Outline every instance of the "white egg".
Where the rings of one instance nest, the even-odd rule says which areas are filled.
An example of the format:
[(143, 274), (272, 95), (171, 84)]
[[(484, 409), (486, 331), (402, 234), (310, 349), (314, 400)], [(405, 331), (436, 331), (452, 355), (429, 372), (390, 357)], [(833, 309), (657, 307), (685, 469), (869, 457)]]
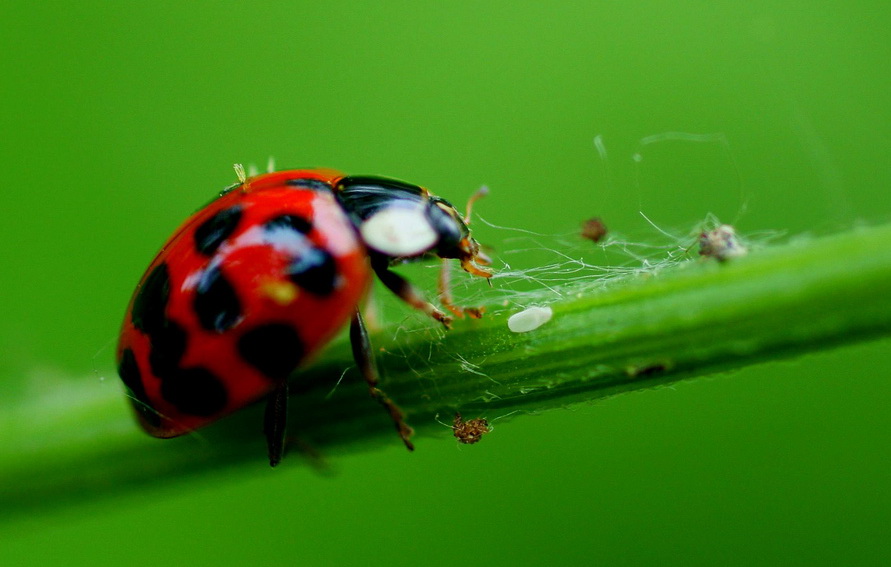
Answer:
[(553, 312), (551, 308), (547, 307), (530, 307), (509, 317), (508, 322), (509, 329), (513, 332), (520, 333), (532, 331), (540, 327), (549, 321), (553, 317)]

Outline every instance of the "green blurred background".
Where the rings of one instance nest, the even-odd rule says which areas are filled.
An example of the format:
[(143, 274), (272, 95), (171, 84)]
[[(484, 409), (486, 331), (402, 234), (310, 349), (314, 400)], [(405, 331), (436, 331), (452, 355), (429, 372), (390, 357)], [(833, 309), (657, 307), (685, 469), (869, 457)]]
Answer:
[[(711, 211), (743, 231), (827, 232), (889, 219), (891, 11), (885, 2), (573, 2), (521, 5), (515, 2), (379, 3), (331, 2), (4, 2), (0, 13), (0, 165), (5, 176), (0, 277), (0, 408), (45, 394), (54, 380), (113, 381), (112, 345), (128, 295), (160, 243), (185, 216), (234, 179), (232, 162), (264, 164), (271, 154), (281, 168), (315, 165), (405, 178), (460, 202), (484, 182), (493, 192), (477, 209), (493, 224), (563, 235), (596, 213), (629, 233), (650, 230), (639, 210), (661, 226), (684, 231)], [(888, 341), (865, 345), (504, 423), (478, 446), (458, 448), (451, 438), (421, 438), (413, 455), (397, 443), (333, 457), (334, 476), (319, 475), (298, 456), (271, 472), (259, 454), (254, 468), (172, 480), (87, 503), (6, 519), (0, 529), (1, 564), (217, 565), (234, 563), (435, 565), (616, 564), (886, 563), (890, 519)], [(481, 225), (479, 237), (504, 252), (515, 233)]]

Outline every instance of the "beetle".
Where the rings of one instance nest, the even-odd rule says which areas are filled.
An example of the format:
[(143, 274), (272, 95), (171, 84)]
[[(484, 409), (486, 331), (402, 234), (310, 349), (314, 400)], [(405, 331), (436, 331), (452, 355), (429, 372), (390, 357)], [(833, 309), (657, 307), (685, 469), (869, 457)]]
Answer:
[(264, 426), (270, 464), (276, 466), (284, 454), (289, 376), (318, 352), (349, 322), (353, 355), (373, 397), (388, 411), (405, 446), (412, 451), (411, 430), (398, 406), (378, 387), (378, 374), (360, 307), (374, 276), (401, 299), (449, 328), (453, 316), (481, 316), (480, 309), (457, 307), (443, 284), (442, 302), (450, 316), (425, 299), (417, 289), (390, 268), (395, 264), (432, 256), (457, 260), (465, 271), (488, 280), (494, 273), (468, 227), (472, 198), (463, 218), (450, 202), (417, 185), (379, 176), (349, 176), (331, 169), (295, 169), (245, 177), (188, 218), (165, 243), (140, 280), (127, 308), (117, 350), (118, 369), (142, 428), (155, 437), (168, 438), (190, 432), (257, 401), (266, 399)]

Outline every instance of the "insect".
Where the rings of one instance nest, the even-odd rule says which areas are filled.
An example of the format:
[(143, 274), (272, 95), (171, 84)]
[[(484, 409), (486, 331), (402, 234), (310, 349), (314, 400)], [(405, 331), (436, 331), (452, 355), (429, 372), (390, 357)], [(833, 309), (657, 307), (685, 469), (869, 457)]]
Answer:
[[(153, 436), (167, 438), (187, 433), (257, 401), (266, 399), (264, 426), (271, 466), (280, 463), (285, 446), (289, 375), (308, 360), (349, 322), (353, 355), (373, 397), (388, 411), (405, 446), (412, 450), (411, 433), (401, 410), (378, 386), (378, 376), (360, 306), (374, 276), (401, 299), (448, 327), (453, 318), (426, 300), (418, 290), (390, 268), (397, 263), (433, 256), (446, 260), (457, 259), (465, 272), (490, 279), (489, 261), (467, 229), (473, 197), (464, 217), (447, 201), (416, 185), (376, 176), (348, 176), (329, 169), (299, 169), (245, 177), (186, 220), (165, 243), (141, 279), (128, 306), (117, 350), (118, 369), (142, 427)], [(461, 309), (443, 292), (443, 306), (455, 316), (480, 316), (480, 309)]]

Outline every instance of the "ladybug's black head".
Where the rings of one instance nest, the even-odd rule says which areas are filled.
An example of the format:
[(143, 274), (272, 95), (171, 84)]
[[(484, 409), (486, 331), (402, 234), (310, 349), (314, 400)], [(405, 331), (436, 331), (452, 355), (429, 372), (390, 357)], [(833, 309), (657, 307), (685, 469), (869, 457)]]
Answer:
[(366, 176), (351, 176), (340, 179), (335, 188), (335, 194), (341, 204), (351, 217), (366, 245), (373, 251), (393, 259), (411, 259), (433, 254), (443, 258), (455, 258), (460, 260), (463, 269), (477, 276), (490, 277), (493, 273), (477, 264), (488, 264), (488, 258), (481, 254), (478, 243), (473, 239), (465, 222), (452, 204), (421, 187), (386, 178)]

